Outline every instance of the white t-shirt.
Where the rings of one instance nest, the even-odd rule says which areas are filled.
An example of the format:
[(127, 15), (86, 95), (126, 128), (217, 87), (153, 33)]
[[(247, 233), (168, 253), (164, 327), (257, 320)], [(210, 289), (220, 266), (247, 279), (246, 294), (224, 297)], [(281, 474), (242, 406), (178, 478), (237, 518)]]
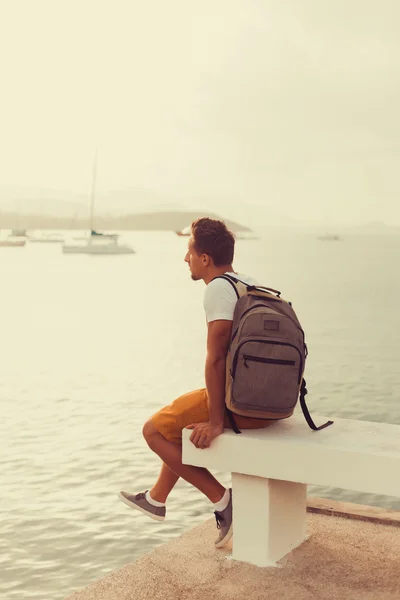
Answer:
[[(206, 287), (203, 302), (207, 323), (217, 320), (231, 320), (232, 322), (237, 299), (237, 295), (232, 285), (229, 281), (219, 278), (212, 280)], [(230, 272), (226, 274), (234, 277), (241, 281), (250, 285), (259, 285), (256, 280), (244, 274)]]

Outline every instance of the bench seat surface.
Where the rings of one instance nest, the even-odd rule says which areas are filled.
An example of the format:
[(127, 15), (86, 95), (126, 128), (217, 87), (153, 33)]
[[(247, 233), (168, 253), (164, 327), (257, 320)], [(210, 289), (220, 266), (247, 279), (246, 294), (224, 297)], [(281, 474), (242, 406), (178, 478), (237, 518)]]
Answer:
[[(324, 430), (317, 432), (311, 431), (301, 414), (288, 419), (276, 422), (266, 429), (242, 431), (240, 436), (229, 430), (215, 440), (210, 448), (205, 450), (197, 449), (189, 440), (191, 431), (183, 430), (183, 462), (212, 469), (292, 482), (342, 488), (369, 493), (376, 493), (400, 497), (400, 425), (344, 419), (334, 419), (334, 424)], [(329, 419), (322, 416), (315, 416), (314, 420), (318, 425)]]

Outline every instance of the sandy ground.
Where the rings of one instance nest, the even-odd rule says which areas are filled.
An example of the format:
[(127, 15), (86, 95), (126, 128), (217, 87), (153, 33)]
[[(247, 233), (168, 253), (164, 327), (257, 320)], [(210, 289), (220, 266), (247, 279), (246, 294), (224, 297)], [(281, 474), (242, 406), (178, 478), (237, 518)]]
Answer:
[(207, 522), (134, 562), (96, 582), (81, 591), (68, 596), (67, 600), (198, 600), (263, 600), (267, 599), (292, 600), (320, 599), (331, 600), (400, 600), (400, 528), (394, 525), (324, 514), (308, 514), (309, 539), (281, 561), (276, 568), (260, 568), (230, 559), (231, 545), (219, 551), (212, 547), (216, 533), (214, 519)]

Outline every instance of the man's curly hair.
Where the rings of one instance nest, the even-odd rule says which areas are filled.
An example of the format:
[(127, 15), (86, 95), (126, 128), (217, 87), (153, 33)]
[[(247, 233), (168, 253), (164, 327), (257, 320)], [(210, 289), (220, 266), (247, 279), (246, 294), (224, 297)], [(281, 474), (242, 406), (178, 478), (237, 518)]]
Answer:
[(234, 256), (235, 236), (227, 227), (223, 221), (204, 217), (196, 220), (192, 223), (191, 228), (194, 248), (198, 254), (206, 254), (212, 258), (215, 266), (222, 266), (232, 264)]

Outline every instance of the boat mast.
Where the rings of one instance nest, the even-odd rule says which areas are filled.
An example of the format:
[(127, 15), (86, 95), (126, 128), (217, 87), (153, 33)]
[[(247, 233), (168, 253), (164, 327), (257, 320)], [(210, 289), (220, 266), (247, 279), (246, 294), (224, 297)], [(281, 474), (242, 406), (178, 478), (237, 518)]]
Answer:
[(98, 151), (96, 147), (96, 149), (93, 163), (92, 180), (91, 200), (90, 215), (90, 231), (94, 231), (94, 205), (96, 189), (97, 168), (98, 158)]

